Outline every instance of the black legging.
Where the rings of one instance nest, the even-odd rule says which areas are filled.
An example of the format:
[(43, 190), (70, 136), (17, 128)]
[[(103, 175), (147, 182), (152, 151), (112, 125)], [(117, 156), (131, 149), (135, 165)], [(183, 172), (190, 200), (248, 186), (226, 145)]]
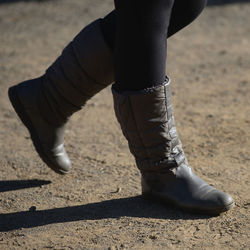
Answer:
[(103, 19), (102, 24), (102, 28), (105, 39), (114, 52), (115, 70), (115, 88), (121, 90), (137, 90), (161, 84), (165, 79), (166, 57), (166, 38), (171, 36), (192, 22), (202, 11), (206, 4), (207, 0), (191, 0), (187, 1), (179, 0), (115, 0), (115, 4), (116, 10), (112, 12)]

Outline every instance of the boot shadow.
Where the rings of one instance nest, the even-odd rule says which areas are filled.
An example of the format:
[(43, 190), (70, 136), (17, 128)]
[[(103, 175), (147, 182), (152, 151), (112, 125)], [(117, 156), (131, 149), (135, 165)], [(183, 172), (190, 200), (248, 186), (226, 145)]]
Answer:
[(12, 191), (22, 189), (24, 189), (36, 187), (40, 187), (44, 185), (47, 185), (51, 183), (51, 181), (41, 180), (35, 179), (31, 179), (33, 180), (14, 180), (0, 181), (0, 193), (3, 192)]
[(32, 228), (50, 224), (70, 222), (79, 221), (94, 220), (111, 219), (124, 217), (145, 218), (180, 220), (186, 220), (207, 219), (211, 217), (207, 215), (197, 215), (184, 212), (170, 207), (145, 200), (140, 196), (115, 199), (75, 206), (36, 211), (27, 211), (4, 214), (0, 214), (0, 232), (4, 232), (24, 228)]

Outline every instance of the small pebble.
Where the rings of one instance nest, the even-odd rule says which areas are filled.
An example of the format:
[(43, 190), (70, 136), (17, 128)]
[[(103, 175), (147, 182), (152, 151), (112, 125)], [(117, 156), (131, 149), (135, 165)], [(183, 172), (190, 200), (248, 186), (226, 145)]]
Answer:
[(29, 209), (30, 212), (35, 212), (36, 210), (36, 206), (31, 206)]
[(121, 192), (121, 188), (119, 186), (116, 191), (110, 192), (113, 193), (117, 193)]

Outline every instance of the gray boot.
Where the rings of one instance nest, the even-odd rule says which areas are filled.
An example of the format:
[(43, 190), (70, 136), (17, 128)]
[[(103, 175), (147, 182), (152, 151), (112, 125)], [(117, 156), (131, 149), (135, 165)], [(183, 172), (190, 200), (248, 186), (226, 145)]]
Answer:
[(128, 141), (130, 151), (134, 156), (138, 167), (141, 173), (142, 193), (145, 197), (152, 198), (156, 200), (175, 205), (186, 210), (211, 214), (218, 214), (228, 210), (234, 206), (234, 202), (231, 196), (214, 188), (195, 175), (189, 165), (184, 154), (180, 140), (179, 140), (175, 125), (172, 110), (170, 84), (170, 80), (166, 80), (166, 82), (160, 86), (153, 88), (140, 91), (120, 93), (113, 89), (113, 93), (115, 112), (122, 129), (123, 133)]
[(9, 98), (15, 110), (22, 121), (29, 131), (34, 145), (39, 155), (46, 164), (57, 173), (64, 174), (68, 172), (71, 166), (71, 162), (64, 148), (64, 136), (65, 126), (70, 116), (75, 112), (81, 109), (88, 100), (97, 93), (113, 82), (113, 64), (112, 55), (104, 40), (100, 27), (100, 19), (89, 25), (80, 32), (75, 38), (63, 51), (60, 57), (49, 67), (44, 75), (38, 78), (23, 82), (9, 89)]

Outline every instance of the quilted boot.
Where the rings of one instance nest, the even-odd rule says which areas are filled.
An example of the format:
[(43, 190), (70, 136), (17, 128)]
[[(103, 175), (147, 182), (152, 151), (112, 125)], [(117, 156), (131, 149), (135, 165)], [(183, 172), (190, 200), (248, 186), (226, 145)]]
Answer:
[(41, 158), (51, 169), (60, 174), (65, 174), (70, 170), (71, 164), (70, 160), (64, 148), (64, 136), (65, 126), (70, 116), (75, 112), (81, 109), (88, 100), (97, 93), (113, 82), (113, 61), (111, 52), (105, 42), (100, 27), (100, 19), (95, 21), (82, 30), (64, 50), (57, 60), (46, 70), (45, 74), (38, 78), (26, 81), (14, 86), (9, 89), (9, 98), (16, 112), (29, 131), (32, 140), (36, 150)]
[(185, 157), (176, 129), (172, 110), (170, 86), (170, 81), (168, 78), (165, 83), (159, 86), (140, 91), (120, 93), (113, 88), (114, 107), (117, 118), (121, 126), (124, 135), (128, 141), (130, 151), (134, 155), (137, 166), (141, 172), (142, 196), (169, 204), (175, 205), (183, 209), (191, 211), (209, 214), (218, 214), (228, 210), (234, 206), (234, 202), (231, 196), (210, 186), (194, 174)]

